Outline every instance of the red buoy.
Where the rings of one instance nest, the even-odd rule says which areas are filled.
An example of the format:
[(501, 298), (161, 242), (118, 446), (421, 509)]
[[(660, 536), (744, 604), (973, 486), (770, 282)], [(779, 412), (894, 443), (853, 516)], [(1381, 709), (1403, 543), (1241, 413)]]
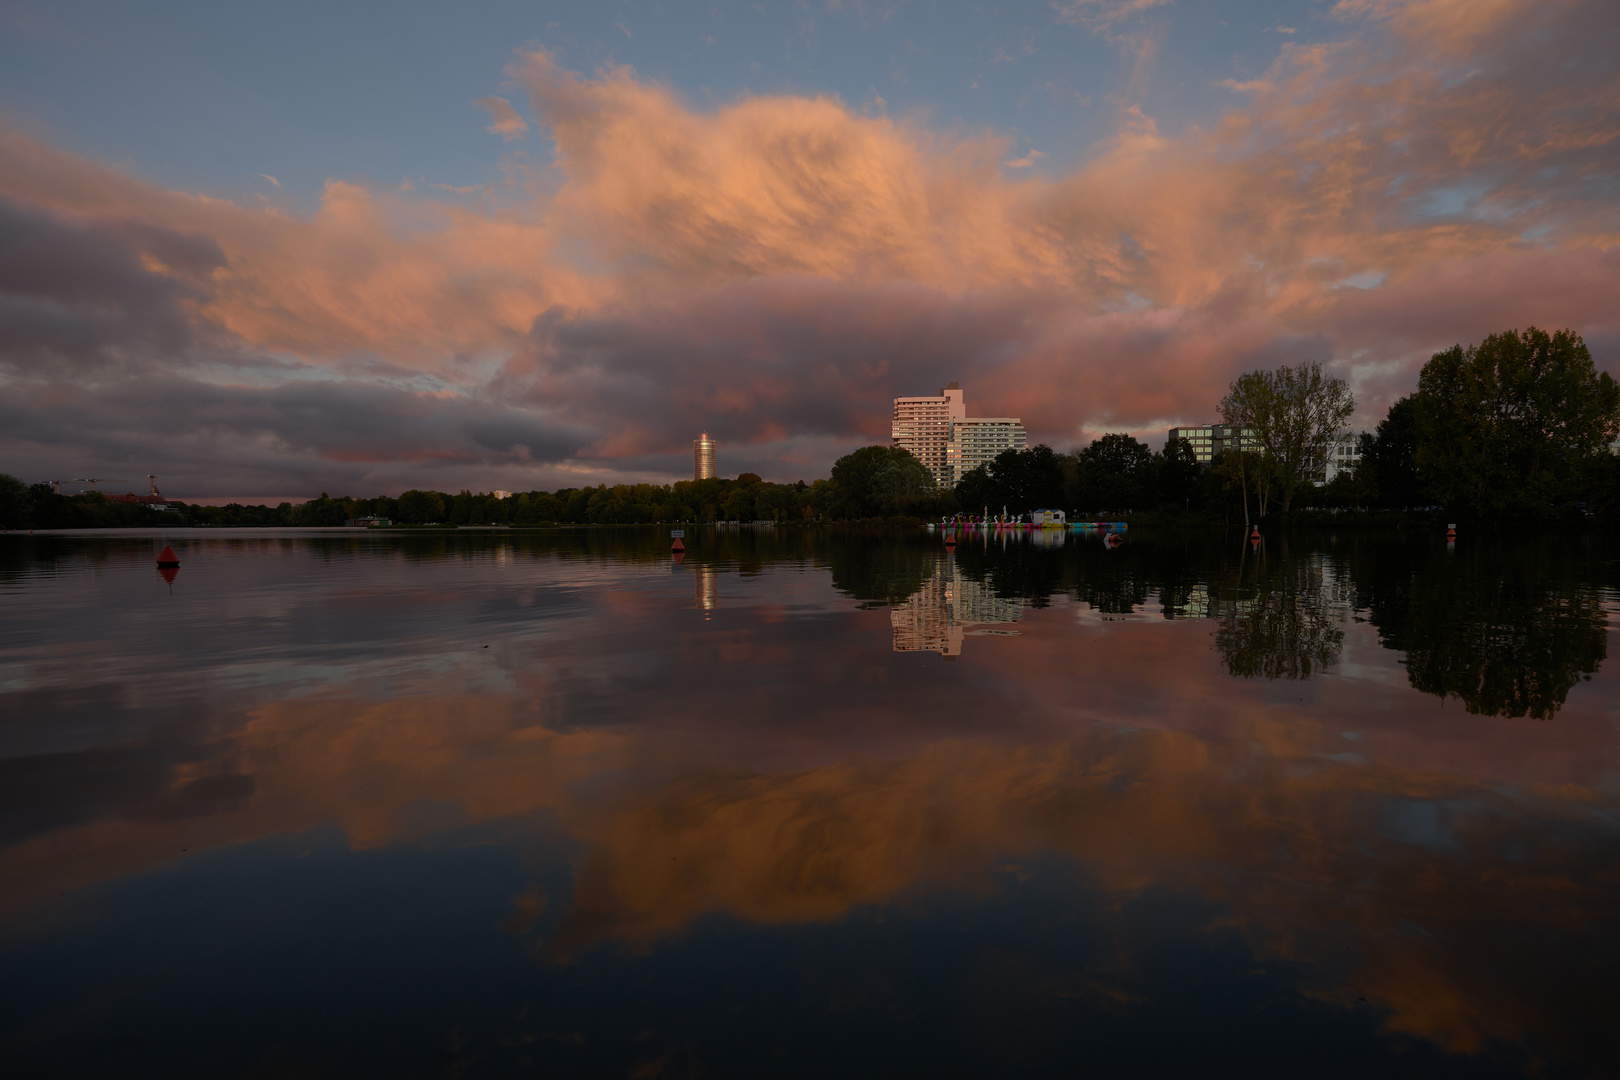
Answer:
[(156, 565), (160, 568), (170, 568), (177, 569), (179, 566), (179, 561), (171, 546), (166, 545), (158, 557)]
[(1250, 538), (1253, 539), (1260, 539), (1260, 534), (1257, 526), (1254, 526), (1252, 530)]
[(684, 552), (684, 544), (681, 538), (677, 537), (673, 540), (671, 551), (675, 552)]

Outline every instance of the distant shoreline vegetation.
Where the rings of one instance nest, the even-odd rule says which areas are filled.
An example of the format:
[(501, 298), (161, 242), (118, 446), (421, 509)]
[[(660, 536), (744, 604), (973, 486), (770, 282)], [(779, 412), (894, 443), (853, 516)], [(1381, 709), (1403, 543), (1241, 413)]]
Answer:
[(395, 498), (322, 497), (298, 504), (201, 506), (171, 500), (167, 511), (93, 492), (68, 496), (0, 472), (0, 528), (198, 527), (332, 527), (371, 517), (406, 526), (535, 526), (767, 521), (792, 524), (918, 525), (957, 514), (1024, 515), (1037, 508), (1064, 509), (1076, 520), (1099, 518), (1145, 525), (1397, 525), (1438, 520), (1497, 523), (1593, 520), (1620, 525), (1620, 459), (1611, 448), (1620, 432), (1620, 385), (1597, 370), (1581, 337), (1567, 329), (1551, 334), (1533, 328), (1488, 336), (1480, 345), (1437, 352), (1421, 371), (1418, 391), (1396, 402), (1374, 432), (1360, 436), (1360, 462), (1325, 485), (1310, 481), (1354, 405), (1342, 381), (1324, 378), (1317, 364), (1245, 373), (1220, 405), (1226, 423), (1256, 434), (1251, 444), (1201, 465), (1186, 439), (1172, 439), (1157, 453), (1127, 433), (1112, 433), (1062, 454), (1045, 445), (1005, 452), (949, 489), (937, 488), (929, 471), (904, 448), (865, 446), (837, 460), (826, 480), (775, 485), (752, 473), (665, 485), (631, 484), (516, 493), (501, 499), (486, 493), (409, 490)]

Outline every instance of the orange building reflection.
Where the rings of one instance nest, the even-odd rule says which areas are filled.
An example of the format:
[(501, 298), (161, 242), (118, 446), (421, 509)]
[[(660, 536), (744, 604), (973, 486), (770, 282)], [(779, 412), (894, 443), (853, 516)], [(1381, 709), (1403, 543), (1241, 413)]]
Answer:
[(711, 564), (701, 563), (694, 566), (696, 601), (699, 608), (709, 613), (718, 607), (718, 585), (719, 571)]
[(950, 661), (961, 654), (964, 640), (972, 627), (983, 624), (1004, 624), (1016, 622), (1022, 617), (1023, 605), (1021, 599), (998, 597), (988, 583), (967, 577), (959, 572), (954, 554), (946, 554), (940, 560), (933, 573), (913, 595), (890, 609), (894, 652), (936, 651)]

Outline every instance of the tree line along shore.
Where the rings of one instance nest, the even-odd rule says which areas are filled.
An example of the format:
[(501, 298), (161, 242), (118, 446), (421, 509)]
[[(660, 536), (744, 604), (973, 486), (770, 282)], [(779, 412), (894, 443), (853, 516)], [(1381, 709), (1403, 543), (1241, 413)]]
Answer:
[(1418, 391), (1395, 402), (1373, 432), (1359, 436), (1359, 462), (1327, 484), (1318, 483), (1329, 447), (1354, 409), (1344, 381), (1325, 377), (1316, 364), (1247, 372), (1235, 381), (1220, 406), (1223, 422), (1248, 434), (1241, 446), (1200, 465), (1189, 442), (1173, 438), (1157, 453), (1127, 433), (1106, 434), (1086, 446), (1061, 453), (1044, 444), (1003, 454), (944, 490), (907, 450), (879, 445), (860, 448), (836, 461), (828, 478), (790, 484), (769, 483), (755, 474), (665, 484), (624, 484), (511, 494), (409, 490), (397, 497), (322, 497), (297, 504), (203, 506), (174, 501), (166, 511), (93, 493), (66, 496), (0, 473), (0, 526), (8, 529), (167, 526), (333, 527), (369, 517), (418, 526), (613, 524), (732, 521), (914, 524), (958, 514), (1025, 514), (1037, 508), (1063, 509), (1079, 517), (1125, 518), (1135, 524), (1397, 524), (1416, 518), (1484, 522), (1554, 519), (1620, 523), (1620, 459), (1612, 447), (1620, 432), (1620, 385), (1596, 368), (1579, 334), (1532, 329), (1491, 335), (1479, 344), (1436, 353), (1420, 372)]

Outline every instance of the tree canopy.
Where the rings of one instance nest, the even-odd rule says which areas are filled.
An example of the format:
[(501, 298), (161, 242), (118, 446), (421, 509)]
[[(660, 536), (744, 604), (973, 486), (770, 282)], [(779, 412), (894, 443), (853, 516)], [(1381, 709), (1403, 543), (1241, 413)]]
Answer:
[(1549, 333), (1534, 327), (1487, 336), (1478, 346), (1456, 346), (1434, 355), (1422, 370), (1415, 399), (1416, 467), (1424, 487), (1457, 515), (1486, 518), (1543, 513), (1574, 501), (1577, 481), (1590, 461), (1605, 452), (1620, 430), (1620, 387), (1610, 375), (1597, 371), (1584, 341), (1571, 330)]
[(1297, 494), (1310, 487), (1322, 473), (1333, 439), (1346, 425), (1355, 408), (1353, 398), (1344, 380), (1325, 376), (1319, 363), (1307, 362), (1294, 367), (1284, 365), (1272, 371), (1257, 370), (1243, 374), (1231, 386), (1220, 407), (1224, 422), (1242, 431), (1252, 431), (1256, 451), (1237, 453), (1232, 464), (1245, 493), (1252, 483), (1258, 495), (1262, 516), (1273, 496), (1284, 513), (1289, 511)]
[(901, 514), (912, 511), (924, 497), (935, 494), (937, 489), (932, 475), (925, 466), (904, 448), (874, 445), (860, 448), (841, 458), (833, 465), (830, 476), (831, 493), (828, 508), (833, 517), (857, 519)]

